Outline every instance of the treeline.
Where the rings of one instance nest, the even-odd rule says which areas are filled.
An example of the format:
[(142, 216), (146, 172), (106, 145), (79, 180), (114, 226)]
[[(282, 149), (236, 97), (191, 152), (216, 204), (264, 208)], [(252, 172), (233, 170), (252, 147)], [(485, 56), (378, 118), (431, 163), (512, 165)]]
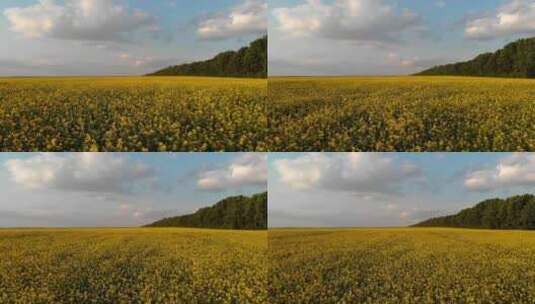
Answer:
[(450, 227), (471, 228), (494, 229), (521, 229), (528, 230), (535, 229), (535, 196), (526, 194), (521, 196), (516, 196), (505, 199), (492, 199), (481, 202), (472, 208), (464, 209), (455, 215), (433, 218), (415, 225), (417, 227)]
[(470, 61), (457, 63), (434, 67), (415, 75), (449, 75), (472, 76), (510, 77), (515, 78), (535, 78), (535, 37), (528, 39), (522, 39), (509, 44), (504, 48), (494, 53), (486, 53), (478, 56), (474, 59)]
[(192, 214), (167, 218), (160, 220), (145, 227), (178, 227), (201, 228), (226, 229), (260, 230), (267, 229), (267, 192), (258, 194), (249, 197), (243, 196), (228, 197), (220, 201), (213, 206), (200, 209), (196, 212)]
[(244, 47), (237, 51), (229, 51), (221, 53), (209, 60), (174, 66), (169, 67), (148, 75), (149, 76), (175, 76), (179, 75), (186, 76), (203, 76), (228, 77), (267, 78), (267, 52), (268, 42), (267, 35), (252, 42), (248, 47)]

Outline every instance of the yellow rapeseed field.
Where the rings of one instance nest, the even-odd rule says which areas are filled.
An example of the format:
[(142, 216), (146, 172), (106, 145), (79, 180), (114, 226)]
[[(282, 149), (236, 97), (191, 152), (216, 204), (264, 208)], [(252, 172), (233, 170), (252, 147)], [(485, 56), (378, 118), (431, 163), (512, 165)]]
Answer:
[(269, 78), (268, 124), (270, 129), (269, 148), (275, 151), (516, 151), (535, 151), (535, 80), (515, 79), (452, 77), (337, 77), (327, 78), (298, 77), (292, 78)]
[(267, 129), (266, 107), (267, 91), (267, 80), (189, 77), (90, 77), (80, 78), (0, 78), (0, 151), (240, 151), (266, 151), (265, 140)]
[(146, 229), (40, 229), (0, 230), (0, 303), (74, 303), (126, 303), (267, 303), (267, 232), (201, 230), (172, 228)]
[(270, 271), (269, 276), (269, 303), (359, 303), (395, 304), (412, 303), (416, 304), (437, 303), (535, 303), (535, 232), (511, 231), (486, 231), (455, 229), (401, 228), (397, 229), (333, 229), (269, 230)]

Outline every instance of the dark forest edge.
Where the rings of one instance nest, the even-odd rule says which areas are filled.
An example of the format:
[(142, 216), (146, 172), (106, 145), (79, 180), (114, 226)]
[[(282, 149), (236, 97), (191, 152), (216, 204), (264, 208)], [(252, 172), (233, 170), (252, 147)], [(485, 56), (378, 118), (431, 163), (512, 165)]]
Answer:
[(413, 226), (414, 227), (445, 227), (464, 228), (493, 229), (514, 230), (518, 229), (525, 230), (535, 230), (535, 196), (528, 194), (502, 199), (497, 198), (486, 200), (479, 203), (474, 207), (465, 209), (454, 215), (434, 218), (424, 221)]
[(219, 77), (233, 77), (256, 78), (267, 78), (267, 54), (268, 38), (265, 36), (250, 43), (249, 47), (244, 47), (237, 51), (227, 51), (219, 54), (209, 60), (196, 62), (168, 67), (146, 76), (196, 76)]
[(244, 196), (235, 196), (226, 198), (218, 202), (213, 206), (203, 208), (192, 214), (166, 218), (145, 226), (146, 227), (173, 227), (196, 228), (225, 229), (248, 230), (267, 230), (267, 192), (263, 192), (250, 197)]
[(499, 77), (522, 78), (535, 78), (535, 38), (521, 39), (507, 45), (503, 48), (493, 53), (487, 53), (479, 55), (474, 59), (469, 61), (437, 66), (414, 75), (421, 75), (425, 76), (432, 75), (467, 76)]

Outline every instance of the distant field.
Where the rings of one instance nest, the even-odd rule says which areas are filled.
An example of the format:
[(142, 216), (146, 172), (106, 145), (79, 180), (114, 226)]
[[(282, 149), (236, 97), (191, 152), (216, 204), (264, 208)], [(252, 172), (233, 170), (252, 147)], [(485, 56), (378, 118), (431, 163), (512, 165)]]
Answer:
[(0, 150), (5, 151), (249, 151), (265, 150), (267, 81), (246, 79), (179, 77), (94, 77), (90, 78), (0, 78)]
[(405, 229), (269, 230), (270, 262), (269, 303), (419, 303), (535, 303), (535, 232), (515, 232), (417, 228)]
[(270, 149), (277, 151), (474, 151), (535, 151), (535, 80), (483, 78), (441, 77), (337, 77), (331, 78), (269, 78), (269, 107)]
[(183, 229), (146, 229), (7, 230), (0, 230), (0, 303), (265, 303), (267, 296), (267, 232), (247, 232)]

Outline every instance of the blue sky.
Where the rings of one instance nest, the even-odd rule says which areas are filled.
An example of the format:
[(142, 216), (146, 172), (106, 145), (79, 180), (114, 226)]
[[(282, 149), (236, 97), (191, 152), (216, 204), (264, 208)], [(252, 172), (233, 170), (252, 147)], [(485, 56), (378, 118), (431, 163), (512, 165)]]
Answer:
[(229, 153), (133, 153), (129, 154), (97, 153), (49, 153), (45, 154), (29, 153), (0, 153), (0, 208), (0, 227), (15, 227), (114, 226), (135, 226), (148, 223), (163, 217), (188, 213), (213, 204), (225, 197), (233, 195), (248, 195), (267, 190), (267, 159), (265, 154)]
[(453, 0), (273, 0), (269, 2), (270, 68), (270, 75), (392, 75), (413, 73), (434, 65), (470, 59), (483, 52), (494, 51), (519, 38), (535, 36), (535, 0), (477, 0), (473, 1)]
[(0, 3), (0, 38), (3, 42), (0, 48), (0, 76), (21, 75), (104, 75), (143, 74), (170, 65), (209, 58), (222, 51), (240, 48), (267, 31), (266, 1), (262, 0), (199, 0), (195, 1), (175, 0), (5, 0)]
[(288, 153), (269, 155), (269, 223), (271, 227), (304, 226), (346, 226), (355, 227), (406, 226), (430, 217), (451, 214), (489, 198), (514, 196), (518, 194), (535, 193), (535, 154), (529, 153), (368, 153)]
[(357, 227), (404, 226), (435, 216), (450, 214), (489, 198), (502, 197), (535, 192), (535, 153), (269, 153), (122, 153), (0, 153), (0, 227), (96, 227), (139, 226), (167, 216), (189, 213), (231, 195), (248, 195), (269, 190), (269, 223), (271, 227), (306, 226), (346, 226)]

